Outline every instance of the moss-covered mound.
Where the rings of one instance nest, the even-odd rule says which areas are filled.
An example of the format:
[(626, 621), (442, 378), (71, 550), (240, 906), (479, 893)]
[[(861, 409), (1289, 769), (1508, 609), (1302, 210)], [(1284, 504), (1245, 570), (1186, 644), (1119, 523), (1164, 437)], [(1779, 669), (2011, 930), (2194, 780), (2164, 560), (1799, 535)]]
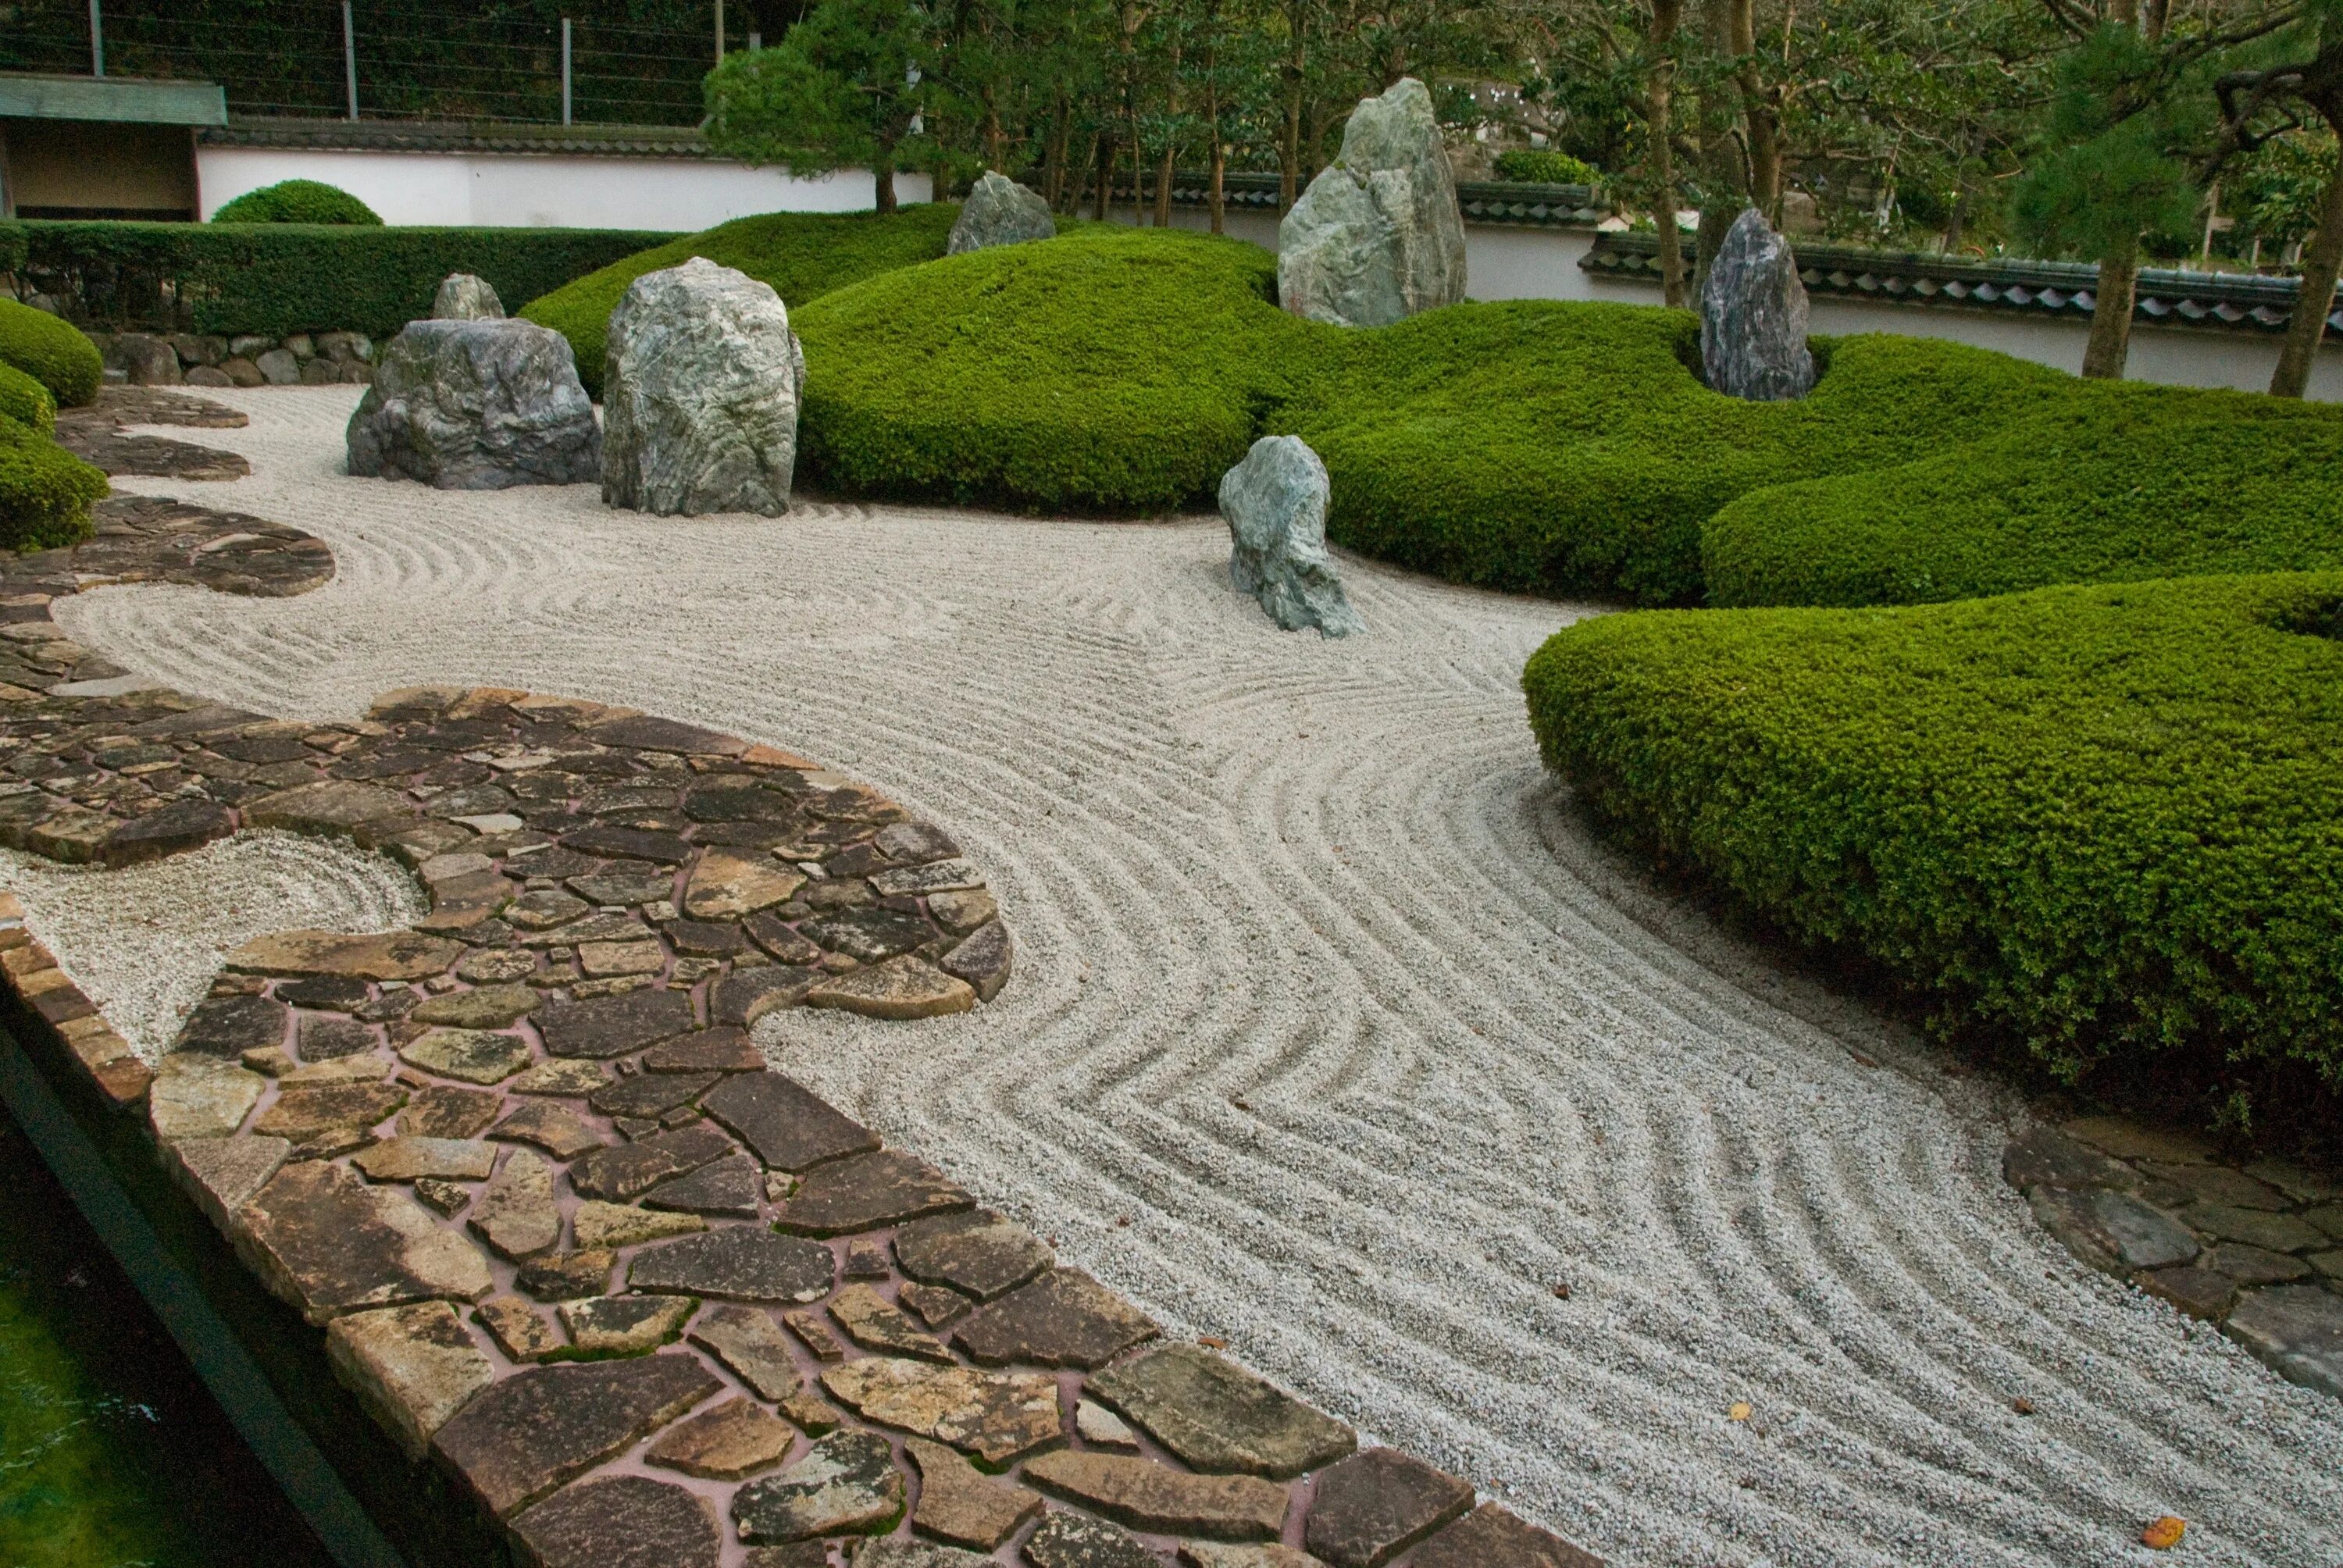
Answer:
[(1051, 510), (1145, 512), (1203, 500), (1261, 431), (1265, 413), (1284, 397), (1303, 357), (1332, 330), (1302, 323), (1273, 305), (1274, 259), (1256, 246), (1175, 230), (1130, 230), (1097, 226), (1043, 242), (980, 251), (877, 277), (819, 299), (792, 318), (805, 340), (809, 366), (803, 454), (821, 483), (853, 493)]
[(1632, 597), (1643, 603), (1698, 602), (1702, 595), (1701, 524), (1735, 498), (1793, 481), (1903, 463), (1943, 445), (1946, 431), (1987, 432), (2070, 385), (2070, 377), (2008, 357), (1933, 339), (1867, 336), (1823, 344), (1827, 370), (1814, 395), (1795, 403), (1750, 403), (1710, 392), (1695, 376), (1697, 319), (1686, 313), (1622, 305), (1527, 301), (1447, 307), (1381, 330), (1324, 335), (1315, 373), (1275, 422), (1318, 449), (1332, 477), (1329, 535), (1346, 547), (1449, 578), (1508, 589)]
[(46, 437), (54, 432), (55, 402), (49, 392), (35, 377), (0, 359), (0, 415)]
[(1534, 656), (1523, 677), (1532, 723), (1545, 758), (1596, 810), (1671, 862), (1701, 871), (1755, 914), (1811, 948), (1858, 958), (1896, 981), (1943, 1031), (2023, 1044), (2064, 1077), (2154, 1078), (2230, 1091), (2290, 1061), (2343, 1084), (2343, 573), (2294, 574), (2072, 587), (1906, 609), (1654, 612), (1598, 618), (1564, 629)]
[(250, 191), (229, 201), (217, 209), (210, 221), (216, 224), (297, 224), (382, 226), (384, 221), (359, 198), (330, 184), (308, 179), (290, 179)]
[(581, 377), (590, 390), (600, 392), (608, 317), (636, 277), (700, 256), (737, 269), (773, 286), (791, 312), (794, 326), (799, 307), (836, 289), (876, 275), (942, 256), (958, 206), (930, 203), (904, 208), (893, 215), (781, 213), (745, 218), (654, 247), (602, 268), (529, 302), (518, 314), (565, 335), (573, 346)]
[(2343, 567), (2343, 409), (2241, 393), (2074, 381), (2033, 402), (2000, 430), (1903, 464), (1757, 491), (1724, 506), (1704, 525), (1702, 550), (1709, 602), (1723, 606), (1926, 603), (2066, 583)]
[(93, 342), (75, 327), (54, 316), (11, 300), (0, 299), (0, 362), (29, 375), (46, 389), (57, 406), (78, 406), (93, 400), (103, 379), (103, 361)]
[(105, 474), (65, 450), (39, 430), (0, 413), (0, 548), (22, 550), (62, 547), (90, 538), (90, 508), (109, 492)]

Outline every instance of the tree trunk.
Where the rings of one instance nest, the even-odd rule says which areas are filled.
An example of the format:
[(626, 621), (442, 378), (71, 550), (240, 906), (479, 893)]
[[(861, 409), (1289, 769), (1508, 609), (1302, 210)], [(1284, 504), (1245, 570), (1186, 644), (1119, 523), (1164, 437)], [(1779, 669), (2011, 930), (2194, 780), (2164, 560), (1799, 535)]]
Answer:
[(874, 163), (875, 210), (881, 215), (893, 214), (899, 210), (894, 178), (894, 147), (891, 142), (880, 143)]
[(1222, 136), (1217, 76), (1217, 45), (1208, 45), (1206, 57), (1206, 115), (1209, 143), (1209, 177), (1207, 197), (1210, 232), (1215, 236), (1223, 235), (1225, 226), (1224, 179), (1226, 151)]
[(2125, 374), (2136, 290), (2138, 249), (2137, 238), (2117, 245), (2101, 258), (2091, 325), (2081, 375), (2089, 378), (2123, 379)]
[(1103, 129), (1098, 134), (1097, 184), (1093, 213), (1095, 221), (1105, 221), (1110, 216), (1112, 181), (1119, 153), (1115, 141), (1109, 132)]
[(1769, 223), (1778, 224), (1782, 180), (1782, 165), (1776, 112), (1758, 74), (1754, 25), (1754, 0), (1731, 0), (1730, 27), (1732, 50), (1738, 61), (1735, 75), (1747, 152), (1747, 194), (1751, 204), (1761, 209)]
[[(1725, 235), (1747, 199), (1749, 170), (1743, 150), (1730, 127), (1741, 118), (1738, 83), (1712, 76), (1704, 95), (1700, 153), (1708, 188), (1704, 194), (1695, 241), (1695, 264), (1690, 289), (1695, 300), (1704, 288), (1708, 271)], [(1703, 40), (1713, 55), (1732, 56), (1736, 23), (1735, 9), (1744, 0), (1703, 0)]]
[(1288, 57), (1281, 64), (1282, 110), (1278, 139), (1281, 214), (1291, 210), (1301, 192), (1301, 136), (1307, 63), (1307, 15), (1299, 0), (1287, 0), (1284, 9), (1289, 27)]
[(1674, 163), (1672, 103), (1674, 71), (1674, 35), (1681, 23), (1681, 0), (1654, 0), (1651, 40), (1654, 57), (1649, 92), (1649, 127), (1656, 192), (1658, 250), (1665, 306), (1678, 309), (1685, 304), (1686, 295), (1681, 237), (1675, 216), (1679, 198)]
[(2338, 272), (2343, 272), (2343, 163), (2339, 163), (2324, 190), (2317, 227), (2304, 253), (2299, 290), (2269, 387), (2272, 397), (2303, 398), (2332, 305)]

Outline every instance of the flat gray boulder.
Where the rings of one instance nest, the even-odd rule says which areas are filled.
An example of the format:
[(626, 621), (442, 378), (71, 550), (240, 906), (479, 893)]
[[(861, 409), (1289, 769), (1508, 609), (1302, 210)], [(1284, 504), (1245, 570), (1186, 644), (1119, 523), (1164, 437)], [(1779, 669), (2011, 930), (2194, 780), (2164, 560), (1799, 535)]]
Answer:
[(1748, 400), (1778, 401), (1801, 399), (1815, 387), (1815, 368), (1806, 343), (1810, 305), (1790, 246), (1754, 206), (1739, 214), (1713, 260), (1702, 293), (1701, 349), (1705, 380), (1713, 390)]
[(485, 279), (468, 273), (456, 273), (446, 277), (437, 291), (432, 314), (433, 319), (503, 319), (507, 314), (496, 291)]
[(1253, 596), (1279, 627), (1291, 631), (1315, 626), (1324, 637), (1338, 638), (1364, 630), (1364, 623), (1350, 605), (1325, 546), (1324, 526), (1331, 485), (1322, 460), (1299, 437), (1281, 436), (1258, 439), (1242, 461), (1225, 474), (1219, 488), (1219, 507), (1232, 533), (1232, 576), (1237, 588)]
[(747, 511), (772, 517), (787, 511), (793, 474), (803, 362), (782, 301), (769, 286), (702, 257), (648, 275), (635, 280), (610, 317), (607, 340), (603, 498), (610, 506), (669, 516)]
[(1379, 96), (1362, 100), (1347, 125), (1341, 156), (1318, 176), (1280, 224), (1279, 294), (1286, 309), (1307, 318), (1347, 326), (1383, 326), (1465, 297), (1466, 265), (1464, 234), (1453, 179), (1427, 89), (1414, 78), (1403, 78)]
[(556, 332), (524, 320), (429, 320), (412, 322), (379, 354), (373, 381), (347, 426), (348, 472), (356, 476), (410, 478), (443, 489), (494, 489), (522, 485), (589, 483), (599, 472), (601, 438), (568, 342)]
[(988, 171), (978, 180), (962, 205), (948, 240), (947, 255), (1055, 237), (1054, 218), (1046, 201), (1038, 193), (998, 173)]

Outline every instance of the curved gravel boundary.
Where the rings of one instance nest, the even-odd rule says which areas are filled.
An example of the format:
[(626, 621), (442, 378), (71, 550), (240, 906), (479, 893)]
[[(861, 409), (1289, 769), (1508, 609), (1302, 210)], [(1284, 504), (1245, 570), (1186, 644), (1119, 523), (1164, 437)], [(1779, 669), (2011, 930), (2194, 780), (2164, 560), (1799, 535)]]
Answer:
[(204, 498), (312, 530), (334, 548), (337, 579), (302, 598), (261, 603), (158, 586), (83, 594), (58, 616), (75, 638), (172, 686), (290, 717), (350, 719), (382, 689), (427, 680), (554, 689), (805, 746), (948, 828), (987, 868), (1021, 937), (1021, 980), (982, 1012), (906, 1027), (791, 1017), (764, 1026), (774, 1062), (1019, 1213), (1175, 1330), (1224, 1337), (1245, 1361), (1372, 1432), (1458, 1471), (1620, 1563), (2132, 1564), (2147, 1519), (2187, 1517), (2191, 1563), (2327, 1565), (2343, 1544), (2343, 1406), (2279, 1381), (2208, 1330), (2084, 1268), (2041, 1234), (1995, 1171), (2007, 1127), (1985, 1089), (1937, 1076), (1925, 1053), (1780, 975), (1634, 882), (1584, 838), (1535, 762), (1515, 686), (1523, 658), (1570, 609), (1454, 589), (1346, 562), (1368, 635), (1338, 645), (1279, 633), (1227, 584), (1218, 524), (1107, 525), (812, 506), (786, 519), (656, 519), (603, 511), (590, 487), (463, 496), (337, 474), (352, 388), (219, 393), (253, 424), (209, 437), (250, 457), (254, 477), (204, 487)]

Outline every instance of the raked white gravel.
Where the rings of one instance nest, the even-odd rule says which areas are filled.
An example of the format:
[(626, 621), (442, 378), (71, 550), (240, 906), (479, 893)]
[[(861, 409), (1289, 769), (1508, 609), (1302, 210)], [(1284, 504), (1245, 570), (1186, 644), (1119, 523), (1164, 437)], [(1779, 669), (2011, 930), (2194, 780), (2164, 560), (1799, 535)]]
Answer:
[[(1775, 967), (1592, 843), (1534, 754), (1517, 683), (1527, 654), (1584, 608), (1457, 589), (1345, 558), (1367, 635), (1341, 643), (1280, 632), (1228, 583), (1226, 532), (1212, 518), (1150, 524), (1034, 520), (945, 510), (808, 505), (788, 518), (663, 519), (605, 511), (591, 487), (459, 495), (341, 475), (341, 433), (356, 388), (216, 394), (252, 413), (249, 429), (198, 434), (252, 459), (254, 476), (230, 484), (122, 483), (303, 527), (332, 545), (337, 579), (296, 600), (243, 600), (180, 587), (103, 589), (61, 607), (70, 633), (145, 676), (283, 717), (352, 718), (381, 689), (418, 682), (496, 683), (629, 704), (799, 749), (869, 780), (953, 832), (987, 870), (1021, 944), (1017, 979), (992, 1007), (915, 1026), (787, 1014), (760, 1034), (774, 1060), (1030, 1221), (1178, 1332), (1206, 1333), (1380, 1440), (1416, 1449), (1621, 1565), (2334, 1565), (2343, 1555), (2343, 1404), (2287, 1384), (2211, 1332), (2077, 1262), (2041, 1233), (1996, 1171), (2013, 1104), (1874, 1017)], [(97, 965), (206, 964), (199, 946), (75, 941)], [(119, 877), (158, 910), (201, 899), (165, 866)], [(2180, 1553), (2157, 1559), (2137, 1535), (2165, 1512), (2192, 1523)], [(347, 876), (313, 849), (311, 880)]]

